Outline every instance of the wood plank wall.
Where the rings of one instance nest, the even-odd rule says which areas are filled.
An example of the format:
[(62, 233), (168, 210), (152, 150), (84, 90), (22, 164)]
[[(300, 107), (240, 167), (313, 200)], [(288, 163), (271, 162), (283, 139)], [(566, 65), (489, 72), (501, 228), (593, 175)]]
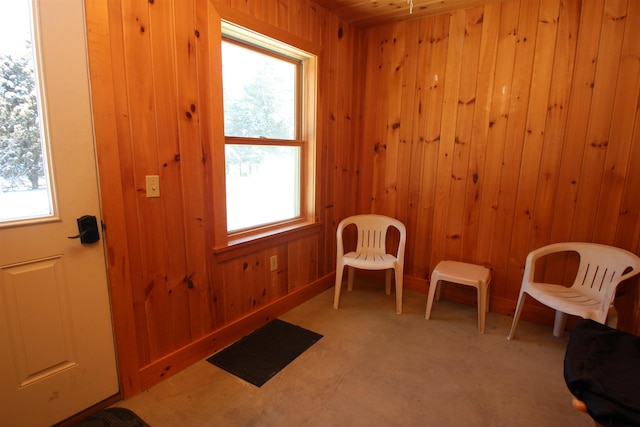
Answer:
[[(491, 266), (493, 277), (491, 310), (509, 314), (515, 307), (524, 260), (530, 249), (553, 241), (584, 240), (612, 244), (637, 252), (640, 238), (640, 110), (638, 106), (640, 85), (640, 2), (633, 0), (511, 0), (447, 14), (365, 29), (355, 28), (308, 0), (86, 0), (87, 22), (96, 138), (112, 304), (123, 396), (127, 397), (153, 385), (333, 284), (336, 224), (353, 213), (378, 212), (396, 217), (406, 223), (408, 232), (405, 286), (424, 293), (432, 266), (445, 257)], [(225, 223), (216, 213), (225, 205), (219, 190), (221, 153), (220, 69), (214, 46), (218, 8), (318, 47), (319, 65), (316, 225), (233, 248), (214, 251), (216, 235), (224, 234)], [(161, 198), (146, 199), (144, 176), (154, 174), (161, 176)], [(444, 296), (475, 305), (475, 296), (466, 288), (447, 287)], [(522, 317), (550, 323), (550, 312), (531, 304)], [(279, 270), (272, 274), (266, 266), (271, 255), (278, 255)], [(634, 292), (629, 316), (638, 324)], [(551, 267), (549, 275), (564, 271), (562, 267)]]
[[(354, 141), (356, 93), (351, 86), (362, 65), (361, 33), (308, 0), (127, 0), (87, 1), (86, 8), (95, 126), (112, 302), (123, 396), (135, 394), (209, 354), (332, 285), (335, 266), (335, 220), (348, 215), (354, 207), (344, 199), (356, 192), (358, 174), (350, 144)], [(226, 248), (214, 239), (225, 234), (226, 224), (216, 213), (224, 210), (223, 166), (221, 84), (219, 51), (220, 11), (264, 30), (280, 35), (284, 42), (301, 41), (319, 53), (317, 176), (315, 224), (279, 236)], [(161, 198), (145, 197), (145, 175), (160, 175)], [(271, 273), (268, 258), (278, 256), (278, 270)]]
[[(360, 195), (359, 208), (398, 217), (408, 228), (406, 271), (408, 286), (423, 292), (432, 267), (442, 259), (455, 259), (485, 265), (492, 269), (491, 311), (513, 313), (527, 253), (534, 248), (557, 241), (591, 241), (617, 246), (639, 253), (640, 205), (638, 177), (640, 166), (640, 2), (623, 0), (512, 0), (437, 16), (367, 29), (367, 56), (361, 148), (371, 159), (372, 180)], [(551, 311), (530, 303), (523, 317), (551, 322)], [(448, 297), (475, 304), (473, 289), (450, 287)], [(632, 325), (637, 325), (636, 293), (625, 311)], [(563, 275), (563, 266), (553, 266), (547, 274)]]

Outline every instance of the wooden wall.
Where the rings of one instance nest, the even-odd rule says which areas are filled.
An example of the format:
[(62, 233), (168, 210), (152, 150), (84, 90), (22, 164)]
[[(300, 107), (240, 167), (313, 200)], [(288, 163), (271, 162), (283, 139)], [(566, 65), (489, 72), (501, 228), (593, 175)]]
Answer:
[[(525, 256), (531, 249), (554, 241), (581, 240), (615, 245), (638, 252), (640, 233), (640, 107), (640, 2), (633, 0), (511, 0), (437, 16), (366, 29), (355, 28), (308, 0), (86, 0), (94, 114), (112, 303), (123, 395), (129, 397), (202, 358), (333, 284), (336, 222), (353, 213), (377, 212), (396, 217), (408, 226), (404, 286), (424, 293), (432, 266), (446, 258), (479, 263), (492, 268), (491, 310), (510, 314), (515, 307)], [(217, 43), (219, 14), (245, 20), (267, 31), (308, 44), (319, 51), (317, 175), (315, 222), (304, 228), (233, 247), (218, 244), (225, 231), (224, 210), (220, 64)], [(146, 199), (144, 176), (161, 175), (161, 198)], [(550, 324), (551, 311), (529, 303), (522, 317)], [(473, 290), (448, 286), (444, 296), (475, 305)], [(278, 255), (279, 270), (269, 271), (269, 257)], [(630, 309), (633, 323), (639, 315)]]
[[(511, 0), (424, 19), (372, 28), (367, 31), (367, 61), (364, 97), (362, 151), (371, 155), (371, 181), (362, 181), (370, 187), (362, 190), (359, 208), (395, 216), (408, 226), (405, 272), (412, 287), (424, 290), (432, 267), (443, 258), (485, 264), (492, 269), (491, 311), (513, 314), (528, 251), (557, 241), (591, 241), (618, 246), (639, 253), (640, 215), (640, 2), (623, 0)], [(528, 303), (525, 318), (550, 321), (551, 312)], [(452, 288), (450, 297), (475, 303), (473, 290)]]
[[(354, 141), (355, 92), (351, 90), (355, 70), (361, 65), (360, 33), (308, 0), (249, 1), (243, 0), (125, 0), (87, 1), (86, 6), (94, 114), (111, 294), (123, 396), (133, 395), (226, 345), (333, 284), (336, 215), (346, 216), (347, 205), (341, 208), (343, 194), (355, 193), (356, 181), (335, 183), (335, 159), (352, 155), (346, 144)], [(316, 197), (318, 206), (313, 224), (290, 232), (228, 247), (226, 243), (223, 132), (219, 41), (221, 16), (319, 53), (317, 169)], [(161, 198), (147, 198), (145, 194), (145, 175), (159, 175)], [(270, 271), (269, 258), (278, 255), (278, 270)]]

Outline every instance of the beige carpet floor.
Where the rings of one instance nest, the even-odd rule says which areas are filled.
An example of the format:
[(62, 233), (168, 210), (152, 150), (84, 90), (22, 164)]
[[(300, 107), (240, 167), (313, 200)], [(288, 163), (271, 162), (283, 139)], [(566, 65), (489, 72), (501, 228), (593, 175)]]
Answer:
[(384, 284), (358, 281), (350, 294), (344, 288), (338, 311), (332, 308), (333, 289), (328, 290), (284, 315), (280, 318), (321, 334), (323, 338), (260, 388), (245, 382), (203, 360), (152, 388), (115, 405), (131, 409), (153, 427), (244, 426), (594, 426), (592, 418), (571, 408), (571, 396), (563, 380), (563, 359), (568, 337), (554, 338), (552, 328), (521, 321), (514, 341), (506, 340), (512, 318), (488, 312), (484, 335), (477, 334), (477, 308), (442, 300), (434, 303), (431, 320), (425, 320), (426, 295), (405, 291), (403, 315), (395, 315), (395, 298), (384, 294)]

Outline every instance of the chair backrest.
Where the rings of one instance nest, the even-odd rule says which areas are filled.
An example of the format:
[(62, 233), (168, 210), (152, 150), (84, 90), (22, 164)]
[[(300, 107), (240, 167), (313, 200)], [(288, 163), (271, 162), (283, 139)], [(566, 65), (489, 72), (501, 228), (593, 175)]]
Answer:
[(606, 310), (612, 302), (615, 296), (615, 291), (618, 284), (637, 273), (640, 266), (640, 258), (634, 254), (621, 248), (593, 243), (569, 242), (557, 244), (563, 245), (565, 250), (578, 252), (580, 258), (578, 270), (572, 288), (579, 288), (582, 293), (601, 300), (601, 309)]
[(370, 214), (363, 214), (345, 218), (339, 224), (337, 230), (338, 256), (342, 256), (344, 253), (342, 237), (343, 231), (349, 225), (354, 224), (357, 229), (357, 244), (355, 252), (373, 255), (381, 255), (386, 254), (386, 236), (389, 227), (394, 227), (399, 231), (400, 237), (396, 258), (403, 259), (406, 240), (406, 229), (403, 223), (393, 218), (382, 215)]

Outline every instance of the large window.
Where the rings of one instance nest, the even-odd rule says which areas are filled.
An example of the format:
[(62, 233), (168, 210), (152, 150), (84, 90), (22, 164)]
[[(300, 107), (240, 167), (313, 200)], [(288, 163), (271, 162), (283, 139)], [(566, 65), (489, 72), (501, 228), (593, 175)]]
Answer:
[(9, 225), (29, 219), (51, 217), (54, 213), (54, 201), (48, 165), (46, 145), (41, 124), (40, 106), (31, 30), (30, 0), (0, 1), (0, 226)]
[(229, 24), (223, 24), (222, 58), (223, 78), (227, 220), (227, 230), (232, 235), (305, 220), (313, 209), (308, 202), (313, 180), (308, 176), (313, 169), (312, 158), (313, 136), (310, 132), (314, 118), (309, 103), (315, 102), (314, 84), (309, 81), (315, 74), (315, 61), (312, 55), (290, 46)]

